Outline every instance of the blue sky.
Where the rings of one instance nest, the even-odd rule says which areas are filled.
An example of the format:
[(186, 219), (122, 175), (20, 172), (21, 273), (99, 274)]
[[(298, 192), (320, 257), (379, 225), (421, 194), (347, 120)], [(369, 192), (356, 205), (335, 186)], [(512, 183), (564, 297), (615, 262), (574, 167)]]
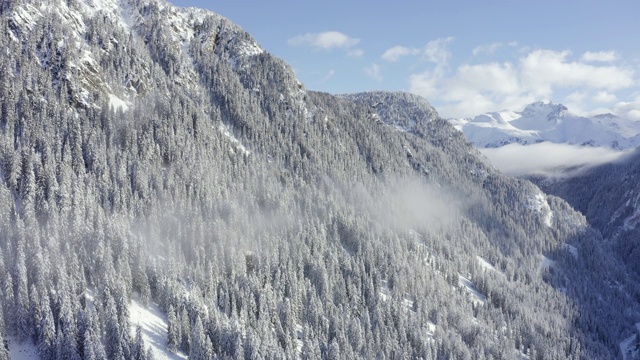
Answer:
[(444, 117), (463, 117), (502, 109), (521, 110), (526, 104), (540, 100), (560, 102), (581, 115), (609, 112), (640, 121), (640, 3), (636, 0), (592, 1), (550, 1), (502, 0), (432, 1), (326, 0), (236, 1), (171, 0), (175, 5), (205, 8), (229, 18), (250, 33), (264, 49), (288, 62), (308, 89), (336, 93), (356, 92), (370, 90), (405, 90), (425, 96)]

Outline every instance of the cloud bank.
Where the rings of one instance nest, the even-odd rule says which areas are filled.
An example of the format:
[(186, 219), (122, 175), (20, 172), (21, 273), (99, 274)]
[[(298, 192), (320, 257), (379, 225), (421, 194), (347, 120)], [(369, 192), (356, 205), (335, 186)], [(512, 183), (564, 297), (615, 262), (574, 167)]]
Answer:
[(618, 60), (619, 56), (615, 51), (602, 51), (600, 52), (587, 52), (582, 55), (582, 60), (588, 62), (612, 62)]
[[(472, 60), (478, 61), (478, 55), (492, 55), (499, 50), (507, 50), (513, 53), (508, 61), (495, 61), (475, 63), (469, 62), (451, 66), (452, 52), (448, 49), (455, 38), (449, 37), (434, 40), (419, 48), (397, 45), (387, 49), (380, 57), (382, 61), (393, 63), (408, 57), (413, 57), (415, 62), (412, 68), (423, 68), (422, 72), (414, 70), (408, 77), (409, 91), (423, 96), (435, 104), (443, 116), (457, 118), (470, 117), (487, 112), (505, 109), (518, 110), (535, 101), (550, 100), (566, 103), (574, 111), (584, 115), (592, 115), (603, 112), (612, 112), (622, 117), (640, 121), (640, 95), (622, 102), (617, 92), (631, 89), (638, 84), (635, 68), (621, 61), (619, 53), (614, 50), (589, 52), (576, 56), (569, 50), (532, 49), (528, 47), (519, 47), (517, 42), (479, 45), (472, 50)], [(594, 108), (593, 103), (597, 103), (598, 108)]]
[(495, 166), (504, 173), (514, 176), (536, 176), (559, 177), (569, 177), (577, 175), (590, 168), (603, 164), (622, 160), (634, 150), (618, 151), (607, 148), (599, 148), (545, 142), (531, 145), (510, 144), (499, 148), (486, 148), (480, 150), (491, 162)]
[[(411, 91), (420, 94), (433, 101), (442, 103), (438, 110), (452, 117), (465, 117), (502, 109), (519, 109), (534, 101), (552, 99), (558, 90), (583, 90), (600, 100), (613, 100), (612, 92), (629, 88), (635, 84), (634, 71), (623, 66), (594, 64), (572, 60), (570, 51), (534, 50), (522, 56), (516, 62), (494, 62), (478, 64), (463, 64), (452, 72), (429, 70), (411, 75), (409, 79)], [(605, 59), (608, 54), (589, 54), (588, 59)], [(575, 107), (580, 108), (585, 104), (581, 103)], [(611, 93), (607, 96), (603, 96), (604, 92)]]
[(328, 32), (312, 33), (308, 33), (296, 36), (288, 39), (288, 44), (292, 46), (305, 46), (310, 47), (316, 50), (330, 51), (336, 49), (342, 49), (347, 50), (347, 55), (355, 57), (362, 56), (365, 51), (354, 47), (361, 41), (359, 39), (351, 37), (341, 32), (335, 31), (326, 31)]

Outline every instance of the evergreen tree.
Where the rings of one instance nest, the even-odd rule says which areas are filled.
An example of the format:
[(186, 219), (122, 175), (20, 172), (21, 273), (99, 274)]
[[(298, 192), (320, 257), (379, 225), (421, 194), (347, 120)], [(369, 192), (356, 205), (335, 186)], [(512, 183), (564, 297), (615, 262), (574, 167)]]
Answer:
[(205, 333), (204, 328), (201, 321), (199, 315), (195, 321), (192, 331), (190, 347), (189, 354), (189, 358), (196, 360), (205, 359), (209, 359), (213, 358), (213, 351), (211, 341)]
[(145, 350), (144, 341), (142, 335), (142, 328), (138, 325), (136, 328), (136, 333), (135, 338), (133, 344), (132, 351), (131, 351), (133, 359), (138, 360), (147, 360), (147, 354)]
[(39, 322), (36, 347), (37, 346), (39, 356), (44, 360), (55, 359), (56, 355), (57, 344), (56, 331), (54, 321), (54, 317), (50, 305), (50, 301), (48, 296), (46, 293), (41, 296), (40, 302), (40, 306), (42, 313)]
[(181, 340), (180, 331), (179, 333), (180, 326), (177, 319), (173, 305), (169, 305), (169, 309), (167, 313), (168, 315), (168, 326), (167, 333), (168, 339), (167, 344), (168, 350), (175, 353), (179, 346)]

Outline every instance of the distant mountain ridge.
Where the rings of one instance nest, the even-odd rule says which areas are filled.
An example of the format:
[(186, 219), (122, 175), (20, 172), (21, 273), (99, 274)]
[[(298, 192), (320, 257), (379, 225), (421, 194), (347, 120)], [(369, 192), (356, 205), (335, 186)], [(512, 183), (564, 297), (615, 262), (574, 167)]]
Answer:
[(457, 129), (462, 131), (469, 140), (477, 146), (483, 148), (493, 148), (515, 143), (525, 145), (543, 142), (564, 143), (568, 144), (586, 146), (607, 147), (619, 150), (640, 146), (640, 122), (624, 119), (612, 114), (603, 114), (590, 117), (585, 117), (572, 113), (565, 105), (539, 101), (526, 106), (523, 111), (504, 110), (495, 112), (490, 112), (470, 118), (449, 120)]

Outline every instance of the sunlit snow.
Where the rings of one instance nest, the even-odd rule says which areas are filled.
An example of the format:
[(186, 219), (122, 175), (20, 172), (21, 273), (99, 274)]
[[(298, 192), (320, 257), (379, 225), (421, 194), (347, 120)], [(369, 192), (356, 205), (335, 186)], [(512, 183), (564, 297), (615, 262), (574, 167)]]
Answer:
[(550, 207), (546, 199), (546, 196), (542, 192), (538, 192), (534, 197), (529, 199), (526, 207), (537, 212), (543, 217), (543, 221), (546, 226), (551, 227), (553, 218), (553, 212)]
[(130, 320), (132, 335), (134, 338), (138, 324), (142, 329), (142, 336), (146, 348), (151, 347), (153, 350), (154, 356), (156, 360), (166, 360), (185, 359), (188, 357), (181, 353), (176, 354), (172, 353), (167, 350), (167, 334), (168, 324), (166, 319), (159, 308), (157, 304), (151, 303), (146, 307), (142, 305), (137, 301), (133, 300), (130, 307)]

